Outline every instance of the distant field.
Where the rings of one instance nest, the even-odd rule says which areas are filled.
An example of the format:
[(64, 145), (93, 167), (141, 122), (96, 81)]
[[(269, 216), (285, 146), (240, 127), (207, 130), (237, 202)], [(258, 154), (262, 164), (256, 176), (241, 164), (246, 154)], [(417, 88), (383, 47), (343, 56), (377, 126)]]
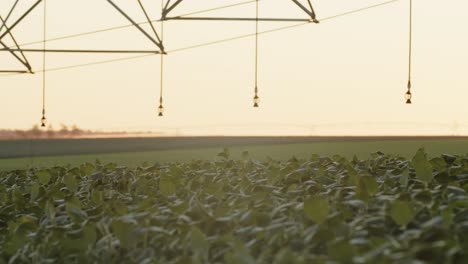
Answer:
[(335, 137), (331, 138), (313, 137), (206, 137), (203, 138), (146, 138), (112, 139), (50, 140), (24, 141), (0, 141), (0, 168), (5, 170), (41, 166), (65, 165), (69, 164), (74, 165), (98, 159), (104, 162), (114, 162), (120, 165), (133, 166), (144, 163), (184, 161), (200, 159), (212, 159), (225, 147), (229, 148), (234, 158), (240, 158), (243, 151), (248, 151), (253, 158), (263, 160), (269, 157), (281, 160), (288, 159), (293, 156), (300, 157), (308, 157), (313, 154), (326, 155), (340, 154), (350, 158), (354, 155), (364, 159), (371, 153), (378, 151), (410, 158), (421, 147), (425, 147), (431, 157), (445, 153), (464, 155), (468, 153), (468, 138), (454, 137), (420, 138), (415, 137), (407, 138), (396, 137), (378, 138), (363, 137), (355, 138)]

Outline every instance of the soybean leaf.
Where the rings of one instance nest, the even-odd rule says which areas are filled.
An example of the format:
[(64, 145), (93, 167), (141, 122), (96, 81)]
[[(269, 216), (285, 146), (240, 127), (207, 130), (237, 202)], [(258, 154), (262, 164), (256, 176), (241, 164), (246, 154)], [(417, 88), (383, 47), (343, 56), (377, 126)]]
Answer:
[(414, 214), (413, 210), (410, 203), (405, 201), (396, 200), (392, 205), (390, 210), (390, 214), (392, 218), (397, 224), (401, 226), (405, 226), (410, 222), (413, 220)]
[(304, 211), (307, 216), (312, 220), (318, 224), (322, 224), (327, 218), (329, 214), (330, 208), (329, 210), (329, 205), (327, 199), (322, 197), (311, 197), (304, 202)]
[(191, 232), (191, 246), (193, 251), (198, 254), (203, 255), (207, 253), (209, 246), (208, 242), (205, 236), (201, 230), (197, 227), (193, 226)]
[(51, 175), (49, 171), (45, 170), (42, 170), (37, 172), (37, 176), (40, 184), (44, 185), (48, 184), (51, 178)]
[(162, 194), (167, 196), (170, 195), (174, 194), (176, 190), (176, 188), (174, 184), (171, 180), (166, 177), (162, 177), (160, 180), (159, 185), (159, 189), (161, 193)]
[(67, 187), (70, 191), (75, 192), (77, 192), (76, 191), (78, 187), (78, 183), (74, 175), (70, 174), (66, 174), (63, 179), (63, 182)]
[(416, 173), (416, 177), (422, 181), (427, 183), (431, 182), (433, 178), (432, 167), (431, 163), (428, 161), (426, 152), (423, 148), (419, 148), (412, 160), (412, 163), (415, 169)]

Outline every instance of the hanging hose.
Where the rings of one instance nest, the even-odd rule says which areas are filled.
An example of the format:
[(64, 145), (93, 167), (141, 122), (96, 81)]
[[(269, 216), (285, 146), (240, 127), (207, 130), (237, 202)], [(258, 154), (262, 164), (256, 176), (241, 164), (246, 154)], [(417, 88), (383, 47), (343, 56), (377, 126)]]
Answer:
[(255, 108), (259, 107), (259, 103), (260, 99), (258, 95), (258, 42), (259, 32), (258, 28), (259, 24), (259, 5), (258, 0), (256, 0), (256, 18), (255, 22), (256, 26), (255, 37), (255, 87), (254, 92), (255, 94), (253, 99)]
[(408, 63), (409, 61), (408, 68), (408, 74), (407, 91), (405, 94), (406, 104), (412, 104), (411, 81), (412, 61), (412, 0), (409, 0), (410, 7), (409, 8), (409, 58)]
[[(158, 116), (162, 117), (164, 115), (163, 98), (163, 90), (164, 78), (163, 80), (164, 74), (164, 52), (161, 52), (160, 59), (160, 94), (158, 112)], [(161, 44), (163, 43), (164, 33), (164, 22), (162, 19), (161, 24)], [(164, 17), (164, 0), (161, 0), (162, 17), (163, 15)]]
[[(42, 110), (41, 127), (45, 127), (46, 125), (47, 120), (45, 116), (46, 112), (45, 107), (46, 109), (46, 69), (45, 71), (46, 65), (46, 52), (43, 52), (43, 61), (42, 82)], [(47, 11), (46, 0), (44, 0), (44, 8), (43, 13), (44, 11), (43, 18), (43, 49), (46, 50), (46, 38), (47, 34), (46, 27), (46, 19)]]

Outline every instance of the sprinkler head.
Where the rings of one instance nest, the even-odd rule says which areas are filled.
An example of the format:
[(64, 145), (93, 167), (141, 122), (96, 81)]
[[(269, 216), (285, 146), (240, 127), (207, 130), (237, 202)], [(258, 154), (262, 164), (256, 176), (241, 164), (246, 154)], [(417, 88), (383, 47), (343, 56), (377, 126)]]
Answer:
[(255, 108), (259, 107), (260, 97), (259, 99), (258, 95), (255, 95), (253, 99), (254, 105)]
[(41, 119), (41, 127), (46, 127), (46, 124), (47, 120), (44, 115)]
[(164, 108), (161, 104), (158, 108), (158, 116), (161, 117), (163, 116), (164, 112)]
[(411, 98), (412, 100), (412, 95), (410, 91), (411, 90), (408, 90), (405, 95), (406, 103), (406, 104), (410, 104), (412, 103)]

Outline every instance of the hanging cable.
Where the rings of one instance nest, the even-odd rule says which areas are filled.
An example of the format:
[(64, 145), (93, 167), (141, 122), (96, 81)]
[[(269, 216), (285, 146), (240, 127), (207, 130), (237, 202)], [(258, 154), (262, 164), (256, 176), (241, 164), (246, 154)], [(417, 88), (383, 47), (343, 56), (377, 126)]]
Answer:
[[(162, 117), (164, 115), (163, 98), (163, 90), (164, 78), (163, 80), (164, 74), (164, 55), (162, 52), (160, 55), (160, 94), (158, 112), (158, 116)], [(163, 43), (164, 33), (164, 21), (161, 21), (161, 44)], [(164, 15), (164, 0), (161, 0), (161, 5), (162, 15)]]
[(254, 95), (255, 93), (253, 100), (254, 104), (253, 106), (258, 109), (260, 99), (258, 95), (258, 40), (259, 32), (258, 28), (259, 24), (259, 5), (258, 0), (256, 0), (256, 18), (255, 22), (256, 26), (255, 37), (255, 84)]
[(406, 104), (412, 104), (411, 82), (412, 60), (412, 0), (409, 0), (409, 6), (410, 4), (409, 11), (409, 45), (408, 72), (407, 92), (405, 94)]
[[(47, 120), (45, 116), (46, 114), (46, 69), (45, 71), (46, 65), (46, 52), (43, 52), (43, 61), (42, 82), (42, 110), (41, 127), (45, 127), (46, 125)], [(46, 24), (47, 20), (46, 19), (47, 11), (46, 0), (43, 1), (44, 6), (43, 13), (43, 48), (45, 51), (46, 47), (46, 35), (47, 37)]]

